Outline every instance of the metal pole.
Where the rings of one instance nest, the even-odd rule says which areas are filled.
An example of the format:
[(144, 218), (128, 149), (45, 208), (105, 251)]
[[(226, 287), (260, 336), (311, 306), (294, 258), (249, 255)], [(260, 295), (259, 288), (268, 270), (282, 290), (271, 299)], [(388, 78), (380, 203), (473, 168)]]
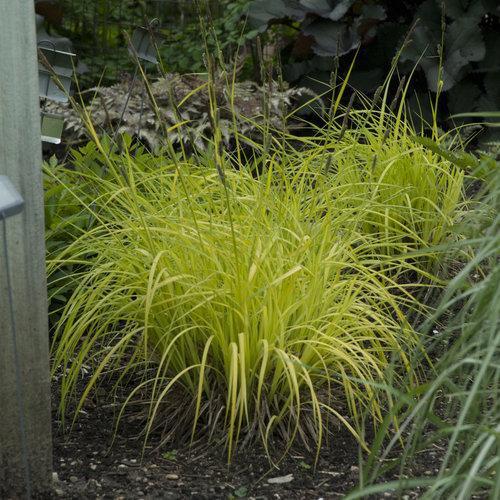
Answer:
[[(33, 496), (50, 489), (52, 464), (50, 393), (45, 266), (43, 193), (41, 171), (40, 116), (38, 94), (34, 5), (33, 0), (0, 0), (0, 174), (6, 174), (25, 200), (24, 212), (6, 219), (5, 236), (0, 234), (2, 240), (6, 239), (9, 261), (7, 266), (5, 251), (0, 252), (0, 374), (1, 423), (0, 428), (0, 498), (16, 498), (29, 495), (30, 485)], [(17, 347), (18, 369), (16, 378), (15, 347)], [(15, 325), (16, 340), (13, 340), (12, 322)], [(7, 275), (6, 267), (10, 269), (10, 285)], [(22, 397), (21, 405), (16, 401), (20, 393)]]

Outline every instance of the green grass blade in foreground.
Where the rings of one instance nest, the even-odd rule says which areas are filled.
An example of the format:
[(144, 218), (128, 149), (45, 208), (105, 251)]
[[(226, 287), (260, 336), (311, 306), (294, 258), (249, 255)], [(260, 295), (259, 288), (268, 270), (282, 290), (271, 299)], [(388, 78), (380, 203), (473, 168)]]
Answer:
[[(500, 176), (497, 169), (487, 178), (486, 191), (482, 193), (482, 204), (468, 217), (472, 223), (484, 219), (484, 210), (490, 215), (489, 222), (471, 242), (476, 255), (451, 282), (443, 295), (442, 302), (429, 324), (429, 328), (436, 320), (448, 318), (448, 327), (434, 331), (429, 345), (446, 345), (435, 367), (435, 381), (430, 381), (423, 395), (411, 393), (405, 395), (405, 401), (416, 401), (404, 412), (395, 407), (394, 413), (403, 423), (395, 436), (383, 428), (376, 442), (386, 441), (386, 446), (379, 446), (365, 464), (361, 488), (349, 497), (356, 498), (370, 493), (419, 487), (423, 498), (469, 498), (476, 494), (495, 498), (500, 489), (498, 449), (500, 422), (500, 365), (498, 361), (500, 354), (500, 267), (498, 263), (500, 244), (500, 219), (498, 212), (500, 197)], [(380, 463), (390, 464), (387, 459), (396, 453), (391, 467), (407, 477), (417, 461), (433, 443), (445, 451), (439, 459), (437, 476), (380, 483), (391, 472), (390, 467), (381, 468)], [(403, 454), (397, 448), (401, 437), (404, 443)]]

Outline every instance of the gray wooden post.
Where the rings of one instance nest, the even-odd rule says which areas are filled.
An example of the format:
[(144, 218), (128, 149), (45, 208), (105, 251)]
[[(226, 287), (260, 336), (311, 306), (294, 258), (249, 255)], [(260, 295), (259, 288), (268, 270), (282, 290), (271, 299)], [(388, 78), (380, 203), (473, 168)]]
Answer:
[[(20, 362), (20, 375), (24, 397), (26, 440), (32, 493), (44, 491), (50, 486), (52, 465), (50, 395), (44, 239), (44, 220), (41, 163), (40, 123), (36, 53), (34, 0), (0, 0), (0, 174), (7, 175), (26, 201), (23, 213), (7, 219), (7, 244), (10, 261), (14, 314), (17, 332), (17, 343)], [(26, 494), (27, 488), (19, 421), (19, 412), (16, 400), (16, 383), (5, 259), (0, 244), (0, 498), (16, 498)]]

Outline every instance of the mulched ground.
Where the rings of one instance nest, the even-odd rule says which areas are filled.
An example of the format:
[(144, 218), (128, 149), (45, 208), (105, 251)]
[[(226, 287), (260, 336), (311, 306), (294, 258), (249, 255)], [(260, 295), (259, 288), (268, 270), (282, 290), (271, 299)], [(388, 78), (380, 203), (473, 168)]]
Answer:
[[(191, 452), (187, 449), (163, 449), (157, 452), (150, 446), (141, 461), (143, 441), (137, 437), (139, 427), (132, 422), (127, 428), (127, 436), (123, 432), (117, 435), (111, 448), (114, 414), (113, 405), (103, 405), (84, 410), (69, 436), (60, 432), (59, 421), (54, 413), (54, 490), (45, 498), (84, 499), (182, 499), (186, 498), (217, 499), (251, 498), (256, 499), (314, 499), (341, 498), (358, 484), (358, 446), (349, 433), (342, 431), (322, 451), (319, 463), (314, 472), (312, 466), (313, 456), (295, 451), (276, 468), (271, 468), (263, 450), (248, 450), (235, 458), (231, 466), (227, 465), (224, 450), (216, 447), (198, 448)], [(429, 474), (437, 469), (438, 454), (430, 450), (415, 467), (423, 474)], [(418, 498), (418, 492), (409, 492), (403, 499)], [(377, 498), (390, 498), (396, 496), (386, 493)]]
[(81, 417), (69, 436), (62, 435), (57, 428), (57, 421), (54, 430), (54, 497), (67, 498), (111, 498), (115, 499), (164, 498), (173, 499), (190, 498), (256, 498), (267, 499), (330, 498), (341, 497), (343, 493), (356, 485), (358, 476), (356, 443), (348, 436), (340, 436), (323, 455), (316, 472), (312, 472), (311, 457), (294, 453), (277, 468), (271, 468), (263, 451), (253, 450), (235, 458), (234, 462), (228, 467), (223, 449), (187, 450), (147, 451), (141, 462), (142, 440), (119, 435), (110, 449), (113, 428), (112, 416), (105, 410), (96, 410)]

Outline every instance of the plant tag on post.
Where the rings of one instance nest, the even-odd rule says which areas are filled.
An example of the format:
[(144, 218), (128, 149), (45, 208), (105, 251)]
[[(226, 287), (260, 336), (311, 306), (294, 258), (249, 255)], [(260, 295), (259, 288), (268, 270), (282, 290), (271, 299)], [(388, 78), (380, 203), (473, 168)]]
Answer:
[[(138, 58), (158, 65), (157, 52), (157, 48), (160, 43), (160, 40), (157, 33), (154, 28), (154, 24), (152, 22), (149, 27), (139, 27), (134, 30), (131, 40), (131, 44)], [(130, 48), (129, 52), (133, 52)]]
[(15, 188), (8, 177), (4, 175), (0, 175), (0, 218), (6, 218), (18, 214), (23, 210), (24, 205), (24, 201), (22, 197)]
[(57, 144), (61, 144), (61, 138), (64, 126), (64, 120), (61, 116), (45, 113), (41, 113), (41, 138), (42, 142)]

